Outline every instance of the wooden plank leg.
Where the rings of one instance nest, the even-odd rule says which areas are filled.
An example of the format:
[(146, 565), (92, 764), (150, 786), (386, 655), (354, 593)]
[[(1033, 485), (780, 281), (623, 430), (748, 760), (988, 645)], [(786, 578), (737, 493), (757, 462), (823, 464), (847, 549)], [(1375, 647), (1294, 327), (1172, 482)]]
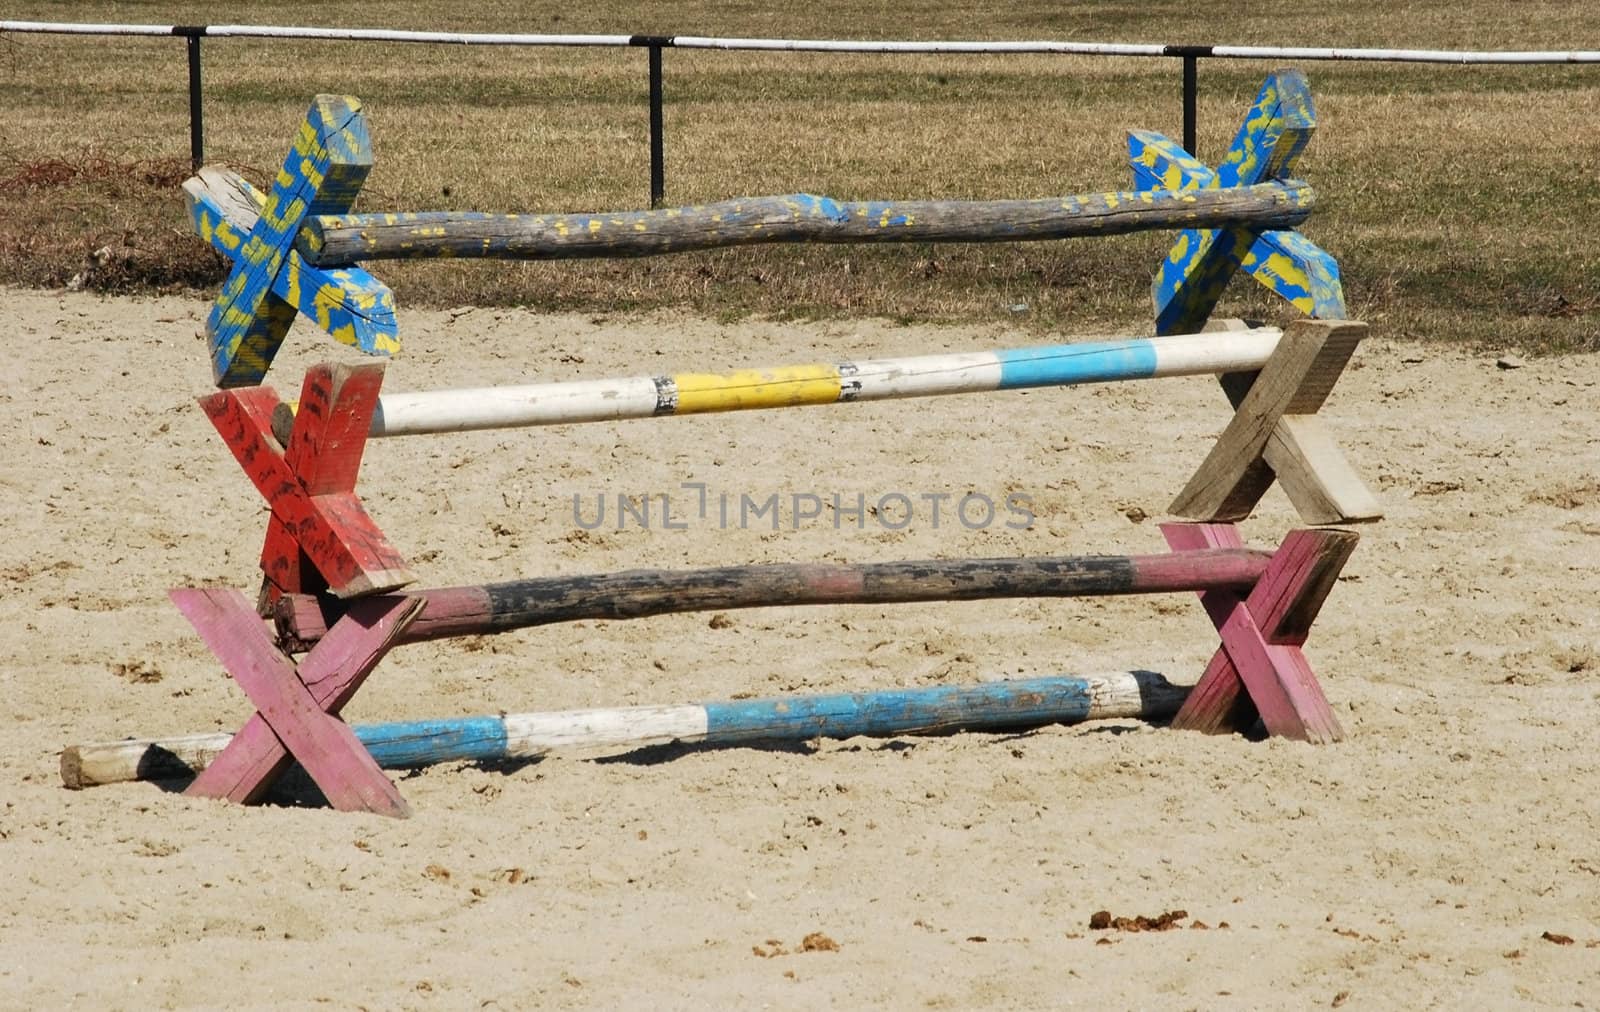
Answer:
[(280, 400), (269, 387), (225, 391), (200, 399), (202, 407), (272, 511), (262, 564), (270, 585), (265, 603), (269, 606), (278, 594), (304, 586), (318, 590), (323, 580), (337, 596), (346, 597), (395, 589), (414, 580), (403, 558), (369, 516), (353, 490), (382, 375), (381, 364), (321, 367), (308, 373), (304, 395), (310, 403), (302, 407), (286, 451), (272, 431), (272, 415)]
[(1220, 378), (1236, 412), (1196, 473), (1169, 508), (1174, 514), (1203, 521), (1234, 521), (1246, 519), (1276, 478), (1305, 522), (1313, 524), (1362, 522), (1379, 519), (1382, 510), (1316, 417), (1366, 331), (1365, 323), (1301, 320), (1290, 325), (1264, 367), (1256, 374), (1230, 374)]
[[(1240, 268), (1306, 314), (1325, 319), (1343, 319), (1348, 315), (1335, 259), (1294, 230), (1190, 229), (1181, 234), (1158, 270), (1153, 286), (1157, 334), (1191, 333), (1202, 328), (1232, 275)], [(1225, 156), (1214, 171), (1167, 137), (1148, 131), (1129, 132), (1128, 149), (1136, 186), (1141, 190), (1193, 191), (1241, 186), (1293, 177), (1296, 163), (1316, 128), (1316, 117), (1308, 83), (1298, 70), (1280, 70), (1269, 75)]]
[[(1248, 728), (1258, 715), (1226, 651), (1217, 650), (1172, 723), (1172, 727), (1214, 734), (1241, 731)], [(1175, 551), (1218, 547), (1241, 548), (1244, 542), (1233, 524), (1169, 523), (1161, 528), (1170, 548)], [(1221, 623), (1242, 599), (1236, 591), (1219, 590), (1198, 593), (1201, 603), (1214, 624)]]
[[(337, 333), (371, 322), (364, 314), (344, 311), (346, 298), (353, 307), (372, 302), (386, 292), (361, 273), (326, 271), (307, 267), (293, 247), (305, 217), (344, 213), (351, 208), (373, 165), (366, 121), (359, 102), (347, 96), (320, 95), (315, 98), (257, 216), (247, 229), (242, 218), (229, 227), (243, 242), (230, 254), (235, 262), (207, 322), (216, 384), (225, 388), (259, 384), (298, 312), (307, 312), (316, 324)], [(207, 180), (198, 178), (187, 190), (203, 233), (208, 219), (228, 219), (224, 206), (206, 197)], [(347, 343), (360, 343), (352, 332)]]
[(422, 598), (392, 598), (355, 605), (305, 659), (299, 668), (275, 646), (258, 616), (240, 592), (227, 588), (173, 590), (170, 596), (259, 709), (218, 758), (191, 785), (186, 794), (245, 802), (256, 802), (293, 760), (298, 760), (336, 809), (404, 817), (410, 813), (406, 803), (338, 713), (424, 605)]
[[(362, 458), (377, 405), (385, 369), (377, 364), (355, 367), (321, 364), (306, 371), (300, 402), (286, 445), (284, 460), (308, 496), (330, 504), (343, 501), (320, 497), (353, 496)], [(275, 513), (270, 522), (260, 561), (266, 578), (257, 611), (266, 616), (282, 593), (319, 593), (331, 584), (288, 526)], [(376, 578), (371, 575), (352, 579), (336, 570), (332, 580), (339, 580), (346, 595)], [(353, 540), (363, 530), (364, 510), (354, 520), (349, 532)]]
[[(1359, 538), (1352, 532), (1333, 530), (1300, 530), (1289, 534), (1260, 581), (1243, 600), (1234, 590), (1201, 591), (1200, 598), (1223, 642), (1171, 726), (1214, 733), (1244, 730), (1258, 715), (1270, 734), (1323, 744), (1340, 740), (1345, 736), (1301, 649), (1314, 619)], [(1231, 524), (1163, 524), (1163, 532), (1173, 550), (1243, 546), (1237, 531)]]

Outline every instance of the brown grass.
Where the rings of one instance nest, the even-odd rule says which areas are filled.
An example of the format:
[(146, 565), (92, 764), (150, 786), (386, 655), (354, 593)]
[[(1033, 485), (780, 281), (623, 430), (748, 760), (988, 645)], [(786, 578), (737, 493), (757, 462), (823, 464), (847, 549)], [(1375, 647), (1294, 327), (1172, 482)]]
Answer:
[[(1600, 259), (1590, 238), (1600, 227), (1600, 157), (1588, 138), (1600, 68), (1483, 68), (1310, 64), (1322, 124), (1302, 167), (1321, 199), (1306, 233), (1340, 258), (1352, 311), (1392, 334), (1549, 350), (1600, 347)], [(1134, 126), (1179, 132), (1178, 69), (1175, 61), (1037, 57), (906, 57), (666, 52), (667, 197), (670, 204), (803, 189), (843, 198), (1029, 197), (1126, 186), (1122, 131)], [(363, 196), (364, 209), (598, 210), (642, 207), (649, 197), (644, 53), (636, 50), (534, 50), (210, 39), (205, 42), (208, 160), (233, 164), (259, 182), (273, 172), (312, 93), (329, 90), (362, 96), (372, 117), (377, 166)], [(760, 248), (627, 262), (379, 265), (404, 304), (494, 303), (597, 310), (683, 306), (708, 315), (879, 315), (902, 320), (997, 320), (1046, 332), (1148, 326), (1148, 278), (1170, 237), (1149, 235), (1091, 242), (974, 246)], [(225, 266), (188, 235), (172, 170), (187, 158), (187, 113), (181, 41), (13, 36), (0, 43), (0, 138), (11, 158), (0, 169), (0, 267), (22, 284), (125, 287), (214, 286)], [(1585, 37), (1586, 17), (1573, 4), (1525, 3), (1509, 21), (1498, 5), (1343, 3), (1281, 19), (1276, 9), (1200, 11), (1183, 4), (1007, 4), (975, 14), (970, 6), (842, 3), (756, 7), (667, 2), (640, 7), (605, 1), (570, 10), (499, 2), (459, 5), (445, 17), (434, 4), (381, 2), (360, 7), (361, 25), (494, 31), (657, 32), (814, 37), (1019, 38), (1558, 49)], [(1200, 153), (1218, 156), (1268, 66), (1210, 60), (1201, 64)], [(349, 8), (310, 8), (273, 1), (249, 9), (257, 23), (340, 23)], [(1284, 312), (1242, 279), (1229, 288), (1228, 314), (1281, 317)], [(93, 18), (80, 4), (22, 2), (8, 17), (65, 20)], [(217, 20), (211, 4), (161, 5), (164, 20)], [(110, 246), (121, 268), (84, 271), (87, 256)]]

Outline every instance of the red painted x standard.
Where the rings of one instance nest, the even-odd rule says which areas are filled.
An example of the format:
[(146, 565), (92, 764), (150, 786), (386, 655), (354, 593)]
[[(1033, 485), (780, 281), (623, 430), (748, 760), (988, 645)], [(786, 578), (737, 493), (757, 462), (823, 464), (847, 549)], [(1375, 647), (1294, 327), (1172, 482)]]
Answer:
[(367, 513), (353, 491), (384, 372), (380, 364), (358, 366), (318, 366), (307, 372), (298, 413), (285, 450), (273, 433), (272, 420), (280, 399), (270, 386), (228, 390), (202, 398), (199, 402), (257, 489), (268, 500), (272, 514), (261, 563), (266, 576), (263, 606), (269, 606), (284, 593), (318, 592), (325, 587), (341, 598), (392, 590), (415, 580), (404, 560)]
[(242, 594), (231, 588), (173, 590), (171, 598), (257, 707), (257, 712), (187, 790), (188, 795), (250, 803), (258, 800), (293, 761), (298, 760), (334, 808), (403, 817), (410, 813), (407, 804), (348, 725), (337, 714), (425, 605), (421, 597), (392, 597), (356, 602), (298, 666), (274, 644), (264, 625)]
[[(1270, 734), (1323, 744), (1343, 739), (1343, 732), (1301, 649), (1312, 623), (1359, 539), (1354, 532), (1324, 529), (1291, 531), (1248, 596), (1227, 590), (1202, 591), (1198, 595), (1223, 641), (1171, 726), (1216, 733), (1248, 729), (1258, 715)], [(1163, 524), (1163, 534), (1173, 550), (1243, 547), (1242, 539), (1233, 524)]]

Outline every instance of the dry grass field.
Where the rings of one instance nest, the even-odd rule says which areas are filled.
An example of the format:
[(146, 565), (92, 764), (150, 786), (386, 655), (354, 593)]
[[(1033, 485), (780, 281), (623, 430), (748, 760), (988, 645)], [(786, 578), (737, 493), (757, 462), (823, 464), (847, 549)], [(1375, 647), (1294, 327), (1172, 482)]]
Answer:
[[(1321, 201), (1308, 232), (1340, 259), (1353, 314), (1400, 336), (1548, 350), (1594, 348), (1600, 331), (1600, 255), (1590, 237), (1600, 228), (1600, 155), (1589, 140), (1600, 77), (1596, 67), (1476, 67), (1308, 64), (1322, 124), (1302, 164)], [(1022, 197), (1119, 188), (1128, 183), (1121, 135), (1134, 126), (1180, 133), (1179, 66), (1174, 60), (1044, 57), (941, 57), (668, 51), (665, 56), (667, 203), (806, 190), (848, 199)], [(649, 200), (645, 54), (639, 50), (472, 48), (213, 39), (205, 43), (207, 155), (262, 181), (275, 169), (312, 94), (325, 90), (361, 96), (372, 117), (377, 166), (364, 192), (363, 209), (607, 210), (641, 207)], [(874, 315), (902, 321), (1005, 321), (1038, 332), (1136, 325), (1148, 317), (1147, 279), (1168, 237), (1151, 234), (1108, 241), (1001, 246), (751, 249), (624, 263), (384, 266), (403, 306), (481, 303), (595, 311), (683, 306), (713, 317)], [(78, 274), (87, 287), (111, 291), (214, 286), (223, 268), (186, 230), (175, 185), (188, 170), (184, 48), (178, 39), (91, 39), (12, 35), (0, 47), (0, 268), (17, 283), (59, 286)], [(359, 8), (359, 25), (487, 31), (875, 38), (1051, 38), (1110, 41), (1553, 49), (1593, 42), (1592, 22), (1577, 4), (1521, 3), (1510, 20), (1496, 4), (1352, 2), (1284, 17), (1272, 7), (1206, 10), (1184, 4), (810, 5), (473, 3), (441, 17), (435, 4), (378, 2)], [(1200, 155), (1220, 155), (1268, 65), (1212, 60), (1201, 62)], [(215, 5), (20, 2), (8, 6), (8, 18), (186, 23), (222, 20)], [(228, 15), (257, 23), (352, 23), (350, 11), (268, 1)], [(1280, 310), (1240, 281), (1227, 312), (1272, 317)], [(109, 245), (112, 261), (85, 273), (86, 255)]]

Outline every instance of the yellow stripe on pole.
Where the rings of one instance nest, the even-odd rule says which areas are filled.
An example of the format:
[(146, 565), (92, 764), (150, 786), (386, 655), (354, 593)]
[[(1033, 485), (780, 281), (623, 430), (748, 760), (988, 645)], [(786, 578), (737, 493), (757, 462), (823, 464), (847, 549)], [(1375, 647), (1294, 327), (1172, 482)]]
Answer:
[(679, 374), (672, 377), (677, 390), (676, 414), (683, 414), (836, 403), (840, 397), (841, 381), (837, 367), (830, 365), (806, 365), (771, 369), (743, 370), (726, 374)]

